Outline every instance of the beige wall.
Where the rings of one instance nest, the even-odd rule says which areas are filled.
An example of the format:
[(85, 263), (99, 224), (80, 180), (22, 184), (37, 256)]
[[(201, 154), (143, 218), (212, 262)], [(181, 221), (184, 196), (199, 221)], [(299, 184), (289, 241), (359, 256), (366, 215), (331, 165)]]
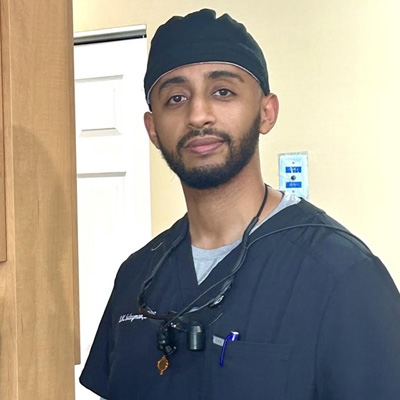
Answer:
[[(273, 186), (278, 186), (278, 154), (282, 152), (309, 151), (310, 173), (310, 201), (323, 208), (364, 239), (383, 260), (400, 286), (400, 262), (395, 250), (400, 236), (398, 229), (400, 218), (398, 210), (400, 192), (396, 167), (400, 160), (400, 47), (397, 42), (400, 35), (400, 2), (396, 0), (338, 0), (331, 2), (287, 0), (283, 1), (236, 0), (230, 2), (189, 0), (152, 1), (118, 0), (74, 0), (74, 30), (81, 31), (136, 24), (146, 24), (150, 39), (156, 28), (173, 14), (182, 14), (204, 7), (214, 8), (219, 13), (227, 12), (245, 24), (264, 49), (269, 65), (271, 88), (280, 97), (281, 109), (279, 122), (272, 132), (261, 140), (264, 179)], [(168, 170), (156, 152), (151, 152), (153, 234), (157, 233), (171, 224), (185, 209), (178, 180)]]

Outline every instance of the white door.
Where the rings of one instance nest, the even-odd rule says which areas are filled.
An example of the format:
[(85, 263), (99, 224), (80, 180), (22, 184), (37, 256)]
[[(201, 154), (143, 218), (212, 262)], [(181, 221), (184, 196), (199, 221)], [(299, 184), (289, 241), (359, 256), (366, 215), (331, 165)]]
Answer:
[(116, 273), (120, 265), (129, 255), (147, 242), (151, 237), (149, 163), (149, 141), (143, 123), (143, 114), (147, 108), (144, 95), (143, 82), (147, 57), (147, 44), (145, 37), (75, 46), (76, 135), (77, 139), (78, 219), (81, 359), (82, 363), (76, 367), (76, 400), (99, 399), (80, 385), (78, 379), (86, 359), (98, 325), (110, 294)]

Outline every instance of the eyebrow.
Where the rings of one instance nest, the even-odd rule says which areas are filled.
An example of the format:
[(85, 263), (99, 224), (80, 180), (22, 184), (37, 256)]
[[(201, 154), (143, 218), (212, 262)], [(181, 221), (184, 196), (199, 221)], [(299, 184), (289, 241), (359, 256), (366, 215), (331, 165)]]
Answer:
[(232, 78), (237, 79), (242, 82), (244, 82), (243, 78), (238, 74), (230, 71), (224, 70), (215, 70), (217, 71), (213, 71), (207, 74), (207, 78), (211, 79), (226, 78)]
[(158, 90), (159, 93), (164, 89), (171, 85), (183, 83), (187, 81), (183, 76), (177, 76), (166, 80), (163, 82), (161, 84)]

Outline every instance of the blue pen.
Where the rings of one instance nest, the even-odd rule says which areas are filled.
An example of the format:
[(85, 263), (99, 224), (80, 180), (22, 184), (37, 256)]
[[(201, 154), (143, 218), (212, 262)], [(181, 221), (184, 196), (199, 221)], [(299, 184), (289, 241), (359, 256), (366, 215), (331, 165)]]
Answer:
[(226, 348), (228, 341), (237, 341), (240, 339), (240, 335), (239, 332), (233, 331), (231, 331), (229, 335), (224, 339), (223, 346), (221, 351), (220, 362), (220, 366), (223, 366), (224, 362), (224, 359)]

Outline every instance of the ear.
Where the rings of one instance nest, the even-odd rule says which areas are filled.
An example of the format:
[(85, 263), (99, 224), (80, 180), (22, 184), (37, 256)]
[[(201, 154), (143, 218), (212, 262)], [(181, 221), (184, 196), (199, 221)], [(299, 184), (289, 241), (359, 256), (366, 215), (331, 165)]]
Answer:
[(278, 99), (276, 95), (272, 93), (263, 97), (261, 101), (261, 113), (260, 134), (266, 134), (272, 129), (276, 122), (278, 116), (279, 108), (279, 103)]
[(158, 150), (160, 147), (158, 137), (155, 129), (153, 115), (151, 112), (146, 112), (144, 115), (144, 123), (150, 140)]

